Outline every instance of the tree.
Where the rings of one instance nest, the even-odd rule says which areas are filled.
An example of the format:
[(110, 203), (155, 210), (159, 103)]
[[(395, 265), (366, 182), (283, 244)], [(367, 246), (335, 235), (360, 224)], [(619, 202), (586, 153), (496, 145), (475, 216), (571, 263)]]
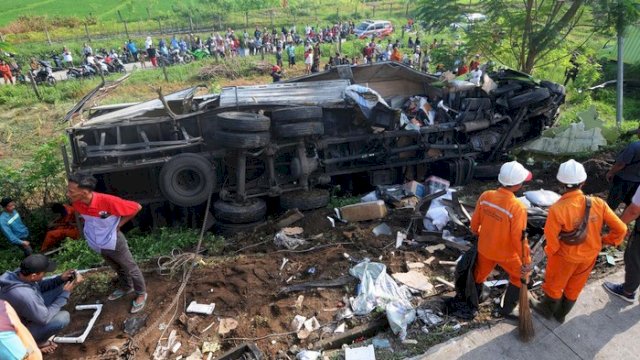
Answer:
[[(590, 39), (591, 35), (611, 27), (612, 19), (600, 19), (596, 7), (607, 0), (575, 0), (571, 1), (557, 0), (486, 0), (474, 6), (466, 6), (457, 1), (443, 0), (419, 0), (419, 13), (422, 19), (428, 22), (428, 29), (442, 30), (459, 19), (466, 12), (481, 12), (487, 15), (488, 20), (470, 24), (467, 33), (470, 47), (475, 48), (489, 55), (497, 61), (530, 74), (535, 67), (551, 64), (568, 57)], [(578, 29), (586, 33), (583, 37), (570, 36)]]

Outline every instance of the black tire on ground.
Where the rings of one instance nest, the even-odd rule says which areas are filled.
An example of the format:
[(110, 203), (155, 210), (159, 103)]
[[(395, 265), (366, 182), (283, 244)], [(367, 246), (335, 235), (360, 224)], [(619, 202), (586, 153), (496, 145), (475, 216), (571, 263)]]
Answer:
[(48, 76), (46, 80), (46, 84), (49, 86), (55, 86), (57, 81), (53, 76)]
[(271, 114), (271, 119), (275, 122), (296, 122), (303, 121), (316, 120), (322, 118), (322, 108), (317, 106), (301, 106), (299, 107), (295, 107), (285, 108), (274, 110)]
[(301, 122), (297, 123), (293, 123), (277, 124), (275, 128), (277, 135), (284, 138), (300, 137), (305, 136), (320, 135), (324, 135), (324, 126), (322, 122)]
[(327, 206), (330, 200), (330, 195), (329, 191), (322, 189), (310, 189), (309, 191), (299, 190), (282, 194), (280, 198), (280, 205), (283, 210), (296, 209), (303, 211), (316, 209)]
[(159, 181), (159, 186), (162, 193), (167, 200), (174, 204), (187, 207), (201, 204), (207, 200), (215, 185), (215, 174), (213, 165), (207, 159), (200, 155), (191, 153), (177, 154), (164, 164), (160, 172)]
[(216, 222), (214, 228), (216, 233), (225, 237), (232, 237), (240, 233), (250, 233), (254, 231), (257, 227), (262, 225), (266, 223), (265, 221), (257, 221), (249, 223), (241, 224), (236, 224), (220, 222)]
[(230, 111), (232, 112), (224, 112), (217, 115), (220, 127), (226, 130), (241, 132), (258, 132), (269, 131), (271, 119), (263, 115), (253, 113)]
[(530, 105), (544, 100), (550, 97), (549, 89), (545, 88), (537, 88), (533, 90), (513, 97), (508, 100), (508, 108), (511, 109), (518, 108)]
[(219, 200), (214, 203), (214, 216), (219, 220), (226, 223), (233, 223), (233, 224), (254, 222), (264, 220), (266, 215), (267, 209), (266, 202), (261, 199), (249, 199), (244, 203), (226, 202), (228, 201)]
[(223, 130), (217, 132), (217, 141), (221, 147), (225, 147), (239, 149), (248, 149), (264, 147), (270, 142), (270, 132), (251, 132), (243, 133), (227, 131), (221, 131)]

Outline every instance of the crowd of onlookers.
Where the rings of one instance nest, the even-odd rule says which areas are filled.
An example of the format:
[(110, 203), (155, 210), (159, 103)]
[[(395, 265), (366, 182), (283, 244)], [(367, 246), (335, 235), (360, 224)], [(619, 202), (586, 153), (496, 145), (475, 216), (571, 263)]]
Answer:
[[(289, 28), (284, 26), (279, 29), (256, 26), (250, 34), (246, 29), (237, 34), (231, 27), (224, 32), (214, 32), (205, 38), (199, 35), (189, 34), (181, 36), (176, 35), (154, 39), (148, 35), (143, 44), (138, 45), (135, 41), (130, 39), (119, 48), (93, 50), (89, 44), (85, 43), (80, 54), (81, 60), (77, 61), (68, 47), (63, 47), (61, 54), (53, 57), (56, 68), (74, 68), (76, 64), (87, 69), (84, 73), (96, 74), (102, 71), (106, 73), (114, 71), (114, 65), (138, 62), (143, 69), (149, 62), (153, 68), (163, 65), (186, 63), (192, 60), (212, 56), (220, 59), (258, 55), (275, 57), (271, 73), (273, 81), (280, 81), (283, 77), (285, 60), (289, 69), (296, 66), (297, 61), (304, 64), (305, 74), (313, 73), (339, 65), (356, 65), (387, 61), (399, 62), (412, 67), (417, 70), (439, 76), (448, 71), (457, 76), (467, 74), (472, 81), (479, 81), (481, 74), (479, 63), (480, 55), (476, 54), (468, 62), (459, 55), (452, 64), (433, 63), (434, 52), (438, 49), (458, 50), (460, 43), (445, 44), (444, 39), (434, 39), (431, 43), (423, 44), (418, 36), (409, 36), (407, 41), (376, 38), (368, 38), (366, 45), (356, 53), (347, 54), (333, 51), (322, 55), (320, 44), (343, 42), (349, 35), (354, 34), (355, 24), (351, 20), (323, 27), (306, 26), (299, 30), (294, 26)], [(0, 62), (0, 71), (6, 83), (13, 83), (12, 72), (19, 71), (16, 64)], [(40, 66), (38, 61), (32, 60), (31, 65), (33, 72)], [(325, 64), (320, 64), (322, 56), (329, 58)], [(297, 59), (299, 48), (302, 48), (302, 59)], [(406, 29), (412, 30), (414, 25), (408, 23)]]

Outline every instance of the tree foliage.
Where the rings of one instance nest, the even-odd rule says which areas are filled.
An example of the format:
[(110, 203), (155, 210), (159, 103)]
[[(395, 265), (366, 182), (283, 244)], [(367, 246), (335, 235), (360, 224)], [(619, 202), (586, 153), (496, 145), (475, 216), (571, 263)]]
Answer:
[(442, 31), (461, 18), (465, 13), (478, 12), (484, 13), (488, 17), (487, 21), (470, 24), (467, 30), (467, 38), (470, 46), (504, 64), (531, 74), (535, 68), (557, 62), (568, 57), (587, 42), (593, 34), (614, 29), (620, 24), (625, 25), (637, 19), (637, 9), (633, 0), (621, 0), (620, 6), (617, 0), (486, 0), (472, 6), (463, 5), (461, 2), (448, 0), (421, 0), (418, 6), (421, 19), (425, 21), (429, 30)]

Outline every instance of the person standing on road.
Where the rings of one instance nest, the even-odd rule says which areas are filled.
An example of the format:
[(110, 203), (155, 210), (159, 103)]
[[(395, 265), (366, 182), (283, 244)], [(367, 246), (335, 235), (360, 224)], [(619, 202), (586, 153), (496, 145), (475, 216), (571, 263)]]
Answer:
[(502, 165), (497, 179), (502, 186), (496, 190), (485, 191), (478, 200), (471, 222), (471, 231), (478, 236), (478, 253), (474, 271), (474, 278), (478, 294), (481, 294), (484, 281), (497, 265), (509, 274), (509, 284), (506, 290), (502, 304), (494, 313), (495, 317), (510, 316), (518, 302), (522, 276), (531, 270), (523, 262), (530, 264), (530, 252), (527, 243), (524, 250), (525, 258), (523, 260), (523, 238), (527, 222), (527, 214), (525, 205), (515, 197), (515, 193), (522, 189), (524, 182), (531, 180), (533, 174), (515, 160)]
[(63, 47), (62, 55), (63, 59), (63, 63), (65, 67), (69, 68), (74, 66), (73, 62), (73, 58), (72, 54), (67, 47)]
[(138, 50), (134, 42), (130, 39), (129, 39), (127, 44), (127, 48), (133, 57), (135, 62), (139, 61), (138, 58)]
[(286, 50), (288, 57), (288, 62), (289, 68), (291, 68), (295, 66), (295, 45), (292, 43), (294, 42), (289, 42), (285, 50)]
[(33, 251), (28, 240), (29, 236), (29, 230), (24, 224), (19, 214), (16, 209), (16, 205), (12, 198), (6, 197), (0, 201), (0, 205), (4, 210), (0, 215), (0, 229), (10, 243), (20, 248), (23, 252), (25, 257), (31, 255)]
[(390, 58), (390, 60), (396, 62), (401, 62), (402, 60), (402, 55), (400, 52), (397, 44), (394, 44), (392, 48), (393, 49)]
[[(532, 307), (544, 317), (548, 319), (552, 316), (558, 321), (562, 323), (575, 304), (591, 273), (603, 244), (617, 246), (623, 241), (626, 231), (625, 225), (602, 199), (591, 196), (587, 197), (581, 190), (587, 178), (583, 164), (571, 159), (560, 165), (557, 175), (557, 180), (564, 185), (564, 191), (560, 199), (549, 208), (544, 233), (546, 240), (545, 252), (547, 256), (547, 262), (543, 286), (544, 296), (542, 301), (532, 300)], [(600, 235), (605, 224), (609, 227), (609, 233), (604, 236)]]
[(640, 217), (640, 187), (638, 187), (631, 199), (631, 202), (624, 211), (621, 217), (621, 221), (625, 224), (629, 224), (635, 220), (635, 225), (632, 231), (630, 231), (630, 236), (626, 246), (624, 255), (625, 271), (625, 279), (623, 283), (619, 284), (605, 281), (602, 286), (608, 291), (626, 301), (631, 303), (635, 301), (637, 288), (640, 286), (640, 222), (637, 217)]
[(147, 47), (147, 55), (151, 63), (154, 68), (158, 66), (157, 59), (157, 51), (152, 42), (149, 47), (148, 49)]
[(88, 244), (94, 251), (98, 252), (118, 275), (119, 287), (109, 296), (107, 300), (115, 300), (135, 291), (136, 297), (132, 303), (131, 313), (137, 313), (144, 308), (147, 298), (144, 276), (133, 258), (128, 246), (127, 240), (121, 231), (121, 227), (134, 218), (141, 208), (140, 204), (111, 195), (95, 192), (97, 180), (91, 176), (83, 176), (75, 175), (68, 179), (67, 195), (72, 202), (72, 206), (84, 218), (84, 235)]
[[(634, 141), (626, 146), (617, 157), (615, 163), (612, 167), (606, 174), (607, 181), (611, 183), (607, 203), (615, 211), (621, 203), (629, 206), (631, 198), (640, 184), (640, 141)], [(640, 136), (640, 126), (636, 131), (636, 135)]]

